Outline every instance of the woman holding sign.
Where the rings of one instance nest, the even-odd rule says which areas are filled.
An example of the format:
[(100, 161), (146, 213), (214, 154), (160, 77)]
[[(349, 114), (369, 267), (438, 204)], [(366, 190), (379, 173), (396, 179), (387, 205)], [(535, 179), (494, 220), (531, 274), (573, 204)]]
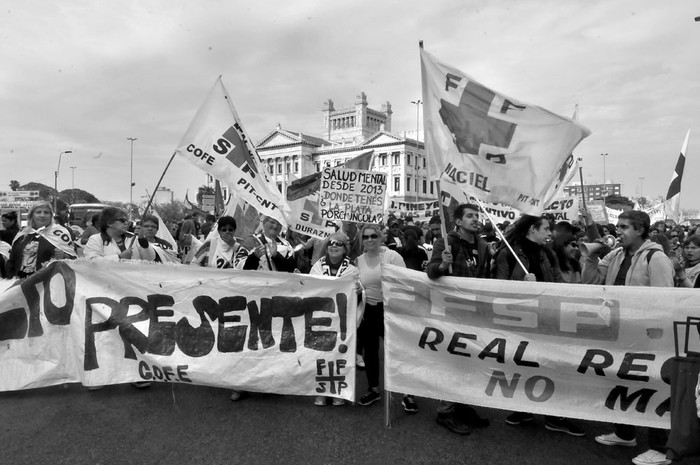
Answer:
[[(337, 232), (330, 235), (325, 244), (325, 250), (324, 254), (312, 267), (308, 274), (335, 277), (339, 277), (349, 275), (356, 275), (356, 290), (358, 294), (362, 294), (362, 287), (359, 281), (359, 276), (357, 268), (351, 263), (347, 256), (350, 248), (350, 242), (347, 236), (341, 232)], [(314, 402), (316, 406), (326, 406), (330, 398), (325, 396), (317, 396)], [(340, 398), (333, 398), (332, 403), (335, 406), (340, 406), (345, 404), (344, 400)], [(360, 309), (358, 306), (358, 320), (360, 316)]]
[(77, 257), (70, 233), (66, 228), (53, 222), (53, 209), (50, 203), (46, 201), (40, 201), (35, 203), (29, 208), (27, 225), (14, 239), (7, 265), (7, 275), (22, 278), (29, 276), (42, 268), (45, 263), (53, 259), (73, 259)]

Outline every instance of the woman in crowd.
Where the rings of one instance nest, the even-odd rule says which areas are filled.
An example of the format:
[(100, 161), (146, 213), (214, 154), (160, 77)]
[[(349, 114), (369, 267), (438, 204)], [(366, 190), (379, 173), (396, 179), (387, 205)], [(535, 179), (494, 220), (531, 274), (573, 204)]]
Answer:
[(3, 229), (0, 232), (0, 241), (3, 241), (11, 245), (15, 237), (18, 233), (20, 229), (19, 225), (16, 211), (9, 211), (1, 214), (1, 221)]
[(215, 236), (205, 242), (197, 251), (190, 265), (205, 266), (224, 269), (229, 268), (235, 268), (235, 258), (240, 245), (237, 241), (234, 234), (237, 228), (237, 224), (234, 218), (230, 216), (222, 216), (217, 223), (217, 227), (218, 237)]
[(688, 237), (683, 241), (682, 259), (678, 259), (674, 260), (674, 267), (676, 271), (675, 281), (677, 287), (697, 287), (698, 279), (697, 279), (700, 274), (700, 235), (693, 235)]
[(153, 215), (147, 214), (142, 217), (138, 233), (138, 239), (134, 248), (132, 258), (135, 259), (151, 261), (161, 263), (179, 263), (180, 261), (172, 244), (156, 236), (159, 226), (159, 219)]
[(85, 258), (94, 259), (104, 259), (116, 261), (122, 259), (131, 259), (133, 255), (133, 249), (130, 245), (132, 234), (127, 231), (128, 224), (128, 220), (126, 212), (116, 207), (110, 207), (103, 208), (101, 213), (100, 230), (100, 234), (96, 234), (90, 237), (85, 247), (84, 254)]
[(366, 301), (365, 310), (362, 321), (358, 329), (358, 334), (364, 345), (364, 358), (369, 389), (367, 393), (359, 401), (360, 405), (366, 406), (378, 401), (381, 397), (379, 390), (379, 339), (384, 337), (384, 320), (383, 297), (381, 279), (381, 264), (390, 264), (405, 267), (404, 261), (398, 253), (383, 246), (383, 240), (379, 226), (373, 225), (366, 225), (360, 230), (365, 252), (357, 258), (356, 265), (359, 270), (361, 283), (365, 289), (366, 295)]
[(572, 234), (564, 232), (557, 235), (553, 242), (553, 249), (557, 257), (559, 265), (564, 282), (572, 284), (581, 284), (581, 265), (579, 260), (578, 243)]
[[(325, 253), (312, 267), (308, 274), (335, 277), (339, 277), (349, 275), (354, 275), (359, 278), (357, 268), (350, 261), (347, 256), (350, 248), (350, 242), (348, 237), (342, 232), (337, 232), (330, 235), (325, 243)], [(326, 406), (330, 398), (325, 396), (318, 396), (315, 400), (315, 405), (320, 406)], [(344, 405), (345, 401), (340, 398), (333, 398), (332, 403), (335, 406)], [(362, 291), (362, 287), (356, 282), (356, 289), (359, 295)]]
[(34, 203), (29, 210), (27, 218), (27, 226), (15, 236), (7, 266), (7, 275), (22, 278), (26, 277), (41, 269), (45, 263), (53, 259), (72, 259), (76, 258), (75, 248), (69, 230), (53, 222), (53, 209), (50, 203), (46, 201), (40, 201)]

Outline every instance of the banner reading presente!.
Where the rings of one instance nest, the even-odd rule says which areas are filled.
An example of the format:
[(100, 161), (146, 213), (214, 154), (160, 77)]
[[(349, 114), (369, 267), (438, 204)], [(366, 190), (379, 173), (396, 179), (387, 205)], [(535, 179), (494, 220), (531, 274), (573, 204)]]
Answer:
[(355, 385), (355, 357), (356, 297), (353, 277), (331, 278), (285, 273), (223, 270), (182, 266), (116, 262), (104, 263), (79, 260), (57, 262), (0, 293), (0, 391), (34, 388), (70, 382), (81, 382), (88, 386), (144, 381), (153, 381), (207, 385), (251, 391), (298, 395), (328, 395), (354, 401)]

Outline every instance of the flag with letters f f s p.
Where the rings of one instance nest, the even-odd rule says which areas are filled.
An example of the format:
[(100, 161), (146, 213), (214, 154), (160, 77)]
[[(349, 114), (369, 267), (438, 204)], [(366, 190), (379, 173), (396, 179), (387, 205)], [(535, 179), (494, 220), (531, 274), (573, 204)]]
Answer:
[(507, 204), (527, 214), (540, 215), (545, 207), (547, 191), (556, 180), (563, 163), (580, 141), (589, 135), (590, 131), (572, 119), (557, 115), (545, 109), (510, 98), (489, 89), (461, 71), (438, 61), (433, 55), (420, 48), (426, 153), (429, 174), (433, 179), (456, 184), (465, 192), (483, 201)]

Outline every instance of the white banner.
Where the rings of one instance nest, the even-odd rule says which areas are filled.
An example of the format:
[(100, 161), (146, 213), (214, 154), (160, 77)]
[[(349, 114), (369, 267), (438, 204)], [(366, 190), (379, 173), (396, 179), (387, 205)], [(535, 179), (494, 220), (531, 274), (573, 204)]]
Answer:
[(387, 207), (387, 213), (393, 215), (398, 218), (404, 218), (409, 215), (412, 215), (414, 221), (427, 222), (434, 216), (439, 215), (439, 200), (418, 202), (402, 201), (390, 198)]
[(28, 208), (34, 202), (39, 201), (39, 191), (0, 191), (0, 208)]
[(330, 278), (286, 273), (224, 270), (183, 266), (134, 263), (108, 263), (77, 260), (55, 262), (16, 285), (0, 292), (0, 391), (34, 388), (70, 382), (81, 382), (87, 386), (143, 381), (186, 383), (261, 392), (297, 395), (328, 395), (354, 401), (355, 385), (355, 329), (357, 297), (354, 288), (354, 277)]
[(384, 219), (384, 212), (386, 193), (386, 173), (365, 170), (349, 169), (339, 167), (333, 168), (327, 167), (322, 170), (320, 199), (321, 217), (333, 221), (339, 220), (343, 221), (365, 223), (382, 223)]
[(697, 293), (691, 289), (579, 285), (446, 277), (430, 281), (424, 273), (388, 265), (382, 267), (385, 314), (385, 377), (387, 390), (488, 407), (599, 421), (669, 428), (670, 391), (667, 375), (674, 352), (673, 321), (700, 314)]

